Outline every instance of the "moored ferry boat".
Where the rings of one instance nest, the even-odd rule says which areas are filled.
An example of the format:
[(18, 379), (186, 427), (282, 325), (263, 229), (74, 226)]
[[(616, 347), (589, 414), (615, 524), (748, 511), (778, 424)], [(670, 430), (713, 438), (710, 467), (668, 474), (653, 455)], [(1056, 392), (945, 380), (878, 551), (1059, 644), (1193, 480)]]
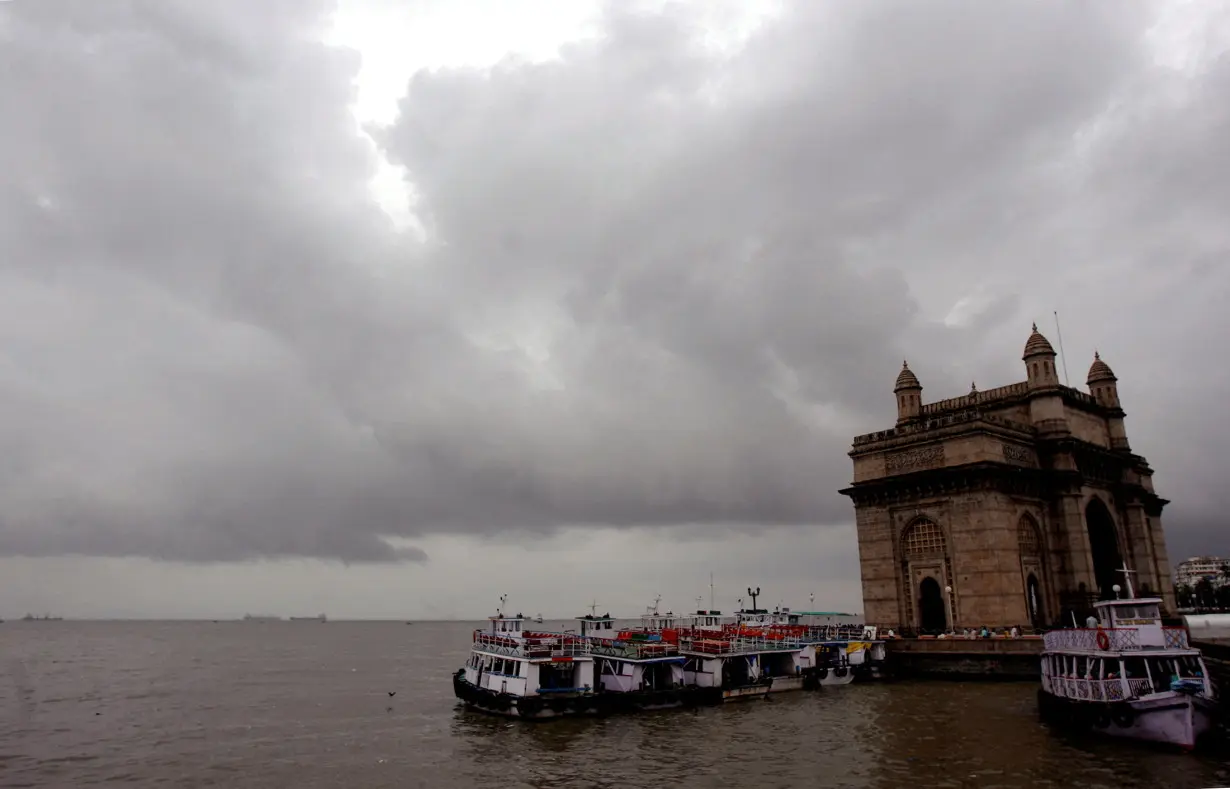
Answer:
[(1128, 598), (1095, 603), (1096, 627), (1057, 630), (1045, 634), (1042, 661), (1042, 684), (1038, 696), (1039, 711), (1044, 719), (1114, 736), (1173, 745), (1189, 750), (1212, 728), (1216, 708), (1213, 689), (1200, 651), (1190, 647), (1185, 628), (1163, 626), (1160, 614), (1160, 598), (1136, 598), (1128, 578)]
[(525, 631), (525, 618), (519, 615), (506, 617), (498, 610), (489, 620), (488, 630), (474, 630), (471, 652), (464, 667), (456, 672), (453, 679), (455, 695), (468, 707), (495, 714), (534, 720), (573, 715), (590, 715), (599, 713), (594, 691), (594, 665), (588, 640), (575, 634)]
[(722, 699), (716, 689), (699, 687), (685, 682), (683, 666), (687, 659), (680, 652), (678, 643), (662, 639), (661, 634), (640, 628), (617, 630), (609, 614), (601, 616), (593, 614), (578, 618), (581, 636), (588, 640), (590, 652), (594, 662), (598, 708), (602, 714), (660, 709), (718, 703)]

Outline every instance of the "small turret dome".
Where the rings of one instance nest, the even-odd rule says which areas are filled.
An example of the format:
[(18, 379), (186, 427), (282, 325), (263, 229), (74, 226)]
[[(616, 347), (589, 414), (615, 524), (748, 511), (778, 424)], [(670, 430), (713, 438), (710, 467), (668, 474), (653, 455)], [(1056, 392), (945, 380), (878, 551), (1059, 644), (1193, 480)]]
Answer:
[(1117, 381), (1116, 377), (1108, 364), (1101, 360), (1099, 353), (1095, 351), (1094, 361), (1089, 370), (1087, 378), (1087, 384), (1091, 385), (1098, 382)]
[(903, 367), (897, 378), (893, 391), (898, 392), (904, 390), (914, 389), (921, 390), (922, 387), (917, 377), (908, 367), (908, 361), (903, 361)]
[(1047, 339), (1039, 332), (1035, 322), (1032, 327), (1032, 332), (1026, 343), (1022, 359), (1026, 360), (1032, 357), (1040, 355), (1046, 355), (1055, 356), (1055, 352)]

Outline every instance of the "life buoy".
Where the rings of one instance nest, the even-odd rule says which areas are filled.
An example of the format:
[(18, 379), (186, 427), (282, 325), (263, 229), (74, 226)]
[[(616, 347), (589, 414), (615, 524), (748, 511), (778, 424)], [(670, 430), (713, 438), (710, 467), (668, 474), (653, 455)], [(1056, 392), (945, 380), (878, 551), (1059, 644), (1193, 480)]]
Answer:
[(1101, 650), (1108, 650), (1110, 646), (1110, 641), (1109, 637), (1105, 631), (1099, 628), (1096, 637), (1096, 643)]

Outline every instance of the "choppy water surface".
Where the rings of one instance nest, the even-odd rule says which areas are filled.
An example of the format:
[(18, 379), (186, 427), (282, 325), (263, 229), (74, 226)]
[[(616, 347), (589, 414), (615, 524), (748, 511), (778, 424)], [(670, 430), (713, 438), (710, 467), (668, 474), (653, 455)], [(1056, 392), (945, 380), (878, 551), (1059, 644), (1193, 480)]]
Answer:
[(462, 711), (453, 700), (450, 674), (465, 659), (471, 625), (459, 623), (150, 623), (10, 622), (0, 625), (0, 787), (75, 787), (107, 782), (183, 787), (625, 787), (658, 783), (677, 787), (749, 786), (1230, 787), (1230, 754), (1179, 755), (1114, 741), (1064, 739), (1040, 726), (1034, 713), (1034, 685), (935, 682), (857, 685), (691, 712), (668, 712), (602, 720), (522, 724)]

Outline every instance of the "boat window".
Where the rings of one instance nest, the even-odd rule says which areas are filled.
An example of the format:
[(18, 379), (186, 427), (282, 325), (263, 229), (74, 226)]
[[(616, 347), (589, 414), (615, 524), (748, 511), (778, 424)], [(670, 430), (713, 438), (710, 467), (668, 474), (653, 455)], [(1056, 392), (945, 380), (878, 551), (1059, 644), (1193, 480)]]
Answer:
[(1177, 660), (1179, 671), (1179, 676), (1182, 678), (1203, 677), (1203, 672), (1201, 669), (1200, 661), (1194, 656), (1181, 656)]
[(1123, 664), (1124, 676), (1129, 679), (1143, 679), (1148, 677), (1144, 658), (1134, 658), (1123, 659)]

